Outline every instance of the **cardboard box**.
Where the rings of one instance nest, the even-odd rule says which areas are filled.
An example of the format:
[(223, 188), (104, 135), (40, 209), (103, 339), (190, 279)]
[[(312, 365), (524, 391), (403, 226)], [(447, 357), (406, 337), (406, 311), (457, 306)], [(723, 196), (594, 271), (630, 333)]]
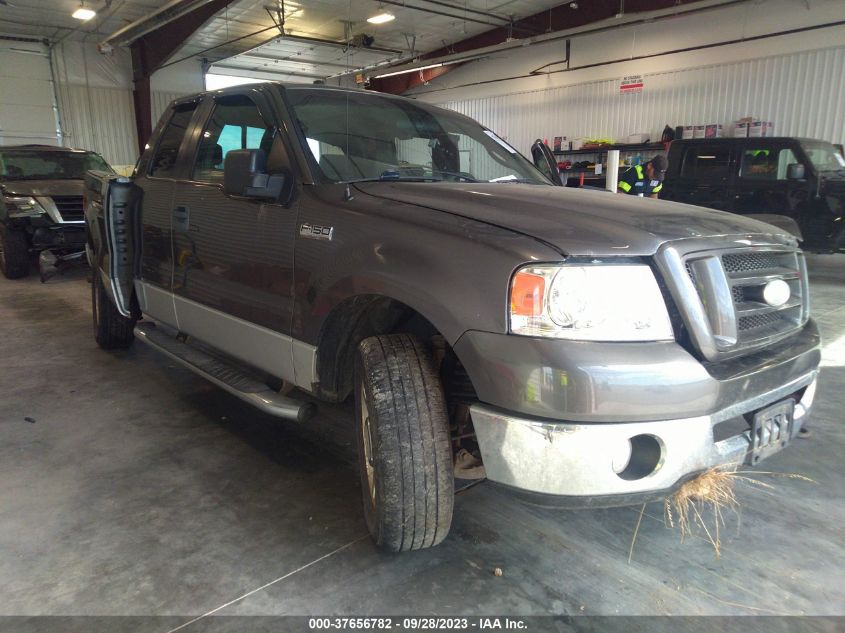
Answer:
[(682, 139), (691, 139), (695, 137), (693, 137), (694, 131), (694, 127), (692, 126), (684, 126), (683, 129)]
[(757, 120), (750, 122), (748, 130), (748, 137), (757, 138), (765, 136), (765, 129), (764, 122)]
[(723, 135), (723, 126), (719, 124), (707, 124), (705, 127), (705, 138), (721, 138)]
[(747, 137), (749, 130), (749, 123), (745, 122), (737, 122), (734, 127), (734, 137)]
[(704, 125), (695, 125), (693, 133), (693, 138), (697, 139), (701, 139), (705, 138), (706, 126)]

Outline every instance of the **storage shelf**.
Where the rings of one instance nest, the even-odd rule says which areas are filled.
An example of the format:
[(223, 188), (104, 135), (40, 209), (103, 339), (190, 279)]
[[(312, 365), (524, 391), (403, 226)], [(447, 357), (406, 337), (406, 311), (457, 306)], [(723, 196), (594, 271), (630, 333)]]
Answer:
[[(561, 173), (594, 173), (596, 169), (592, 168), (573, 168), (569, 169), (559, 168)], [(618, 170), (620, 171), (624, 171), (631, 168), (633, 165), (619, 165)], [(603, 165), (602, 174), (603, 175), (606, 170), (606, 166)]]
[(642, 144), (617, 144), (591, 148), (583, 148), (576, 150), (556, 150), (552, 152), (555, 156), (568, 155), (604, 154), (609, 150), (632, 151), (648, 150), (665, 151), (664, 143), (644, 143)]

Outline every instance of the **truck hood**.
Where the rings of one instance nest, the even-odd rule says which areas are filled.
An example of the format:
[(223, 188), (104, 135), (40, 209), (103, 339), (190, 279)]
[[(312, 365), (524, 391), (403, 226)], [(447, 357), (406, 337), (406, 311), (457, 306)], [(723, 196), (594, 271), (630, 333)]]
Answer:
[(619, 255), (642, 256), (654, 254), (662, 243), (673, 240), (727, 235), (784, 236), (785, 232), (768, 224), (737, 215), (684, 204), (594, 190), (510, 183), (445, 183), (367, 182), (354, 184), (359, 191), (373, 196), (437, 210), (509, 229), (541, 240), (566, 255)]
[(4, 194), (9, 195), (29, 196), (82, 195), (84, 188), (84, 181), (72, 179), (59, 179), (57, 180), (21, 180), (3, 181), (0, 185)]

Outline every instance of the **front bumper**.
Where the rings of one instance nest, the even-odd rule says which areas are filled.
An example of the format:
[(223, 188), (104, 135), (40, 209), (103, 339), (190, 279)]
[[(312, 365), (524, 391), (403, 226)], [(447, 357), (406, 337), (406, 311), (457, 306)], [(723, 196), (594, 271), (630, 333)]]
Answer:
[[(572, 505), (621, 505), (641, 499), (645, 493), (668, 493), (682, 481), (712, 467), (742, 463), (752, 443), (744, 416), (792, 396), (795, 400), (793, 435), (799, 431), (812, 406), (820, 356), (818, 331), (811, 321), (803, 331), (771, 350), (707, 368), (678, 347), (650, 360), (638, 353), (623, 362), (624, 355), (597, 358), (591, 365), (561, 366), (547, 354), (539, 364), (539, 380), (510, 386), (511, 408), (488, 401), (479, 393), (482, 402), (471, 406), (472, 419), (489, 480), (528, 492), (573, 499)], [(487, 379), (504, 377), (501, 364), (488, 365)], [(589, 344), (580, 344), (578, 359), (589, 358)], [(516, 362), (508, 375), (513, 378), (525, 369)], [(467, 368), (475, 384), (478, 367), (471, 362)], [(548, 415), (555, 403), (560, 407), (558, 415)], [(601, 504), (601, 497), (613, 502)], [(640, 350), (648, 354), (648, 344)]]
[(58, 224), (45, 227), (37, 227), (32, 232), (31, 240), (33, 248), (41, 250), (53, 248), (60, 249), (83, 249), (86, 243), (85, 224)]

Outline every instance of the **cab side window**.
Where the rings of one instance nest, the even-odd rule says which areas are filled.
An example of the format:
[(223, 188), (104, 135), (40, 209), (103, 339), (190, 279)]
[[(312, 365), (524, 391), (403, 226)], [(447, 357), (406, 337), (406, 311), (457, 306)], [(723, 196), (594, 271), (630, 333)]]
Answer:
[(263, 119), (255, 103), (244, 95), (235, 95), (216, 99), (212, 115), (202, 135), (197, 154), (192, 177), (196, 181), (211, 183), (222, 183), (225, 157), (231, 150), (248, 149), (262, 149), (269, 155), (273, 143), (274, 127)]
[(744, 179), (770, 181), (787, 180), (788, 165), (798, 162), (792, 150), (787, 148), (782, 149), (768, 148), (747, 148), (743, 152), (740, 176)]
[(175, 172), (179, 149), (197, 105), (196, 101), (193, 103), (175, 105), (171, 118), (160, 136), (157, 148), (151, 162), (149, 175), (159, 177), (172, 177)]
[(730, 155), (730, 148), (726, 147), (701, 146), (699, 147), (691, 147), (686, 150), (681, 170), (681, 176), (699, 179), (717, 180), (729, 177)]

